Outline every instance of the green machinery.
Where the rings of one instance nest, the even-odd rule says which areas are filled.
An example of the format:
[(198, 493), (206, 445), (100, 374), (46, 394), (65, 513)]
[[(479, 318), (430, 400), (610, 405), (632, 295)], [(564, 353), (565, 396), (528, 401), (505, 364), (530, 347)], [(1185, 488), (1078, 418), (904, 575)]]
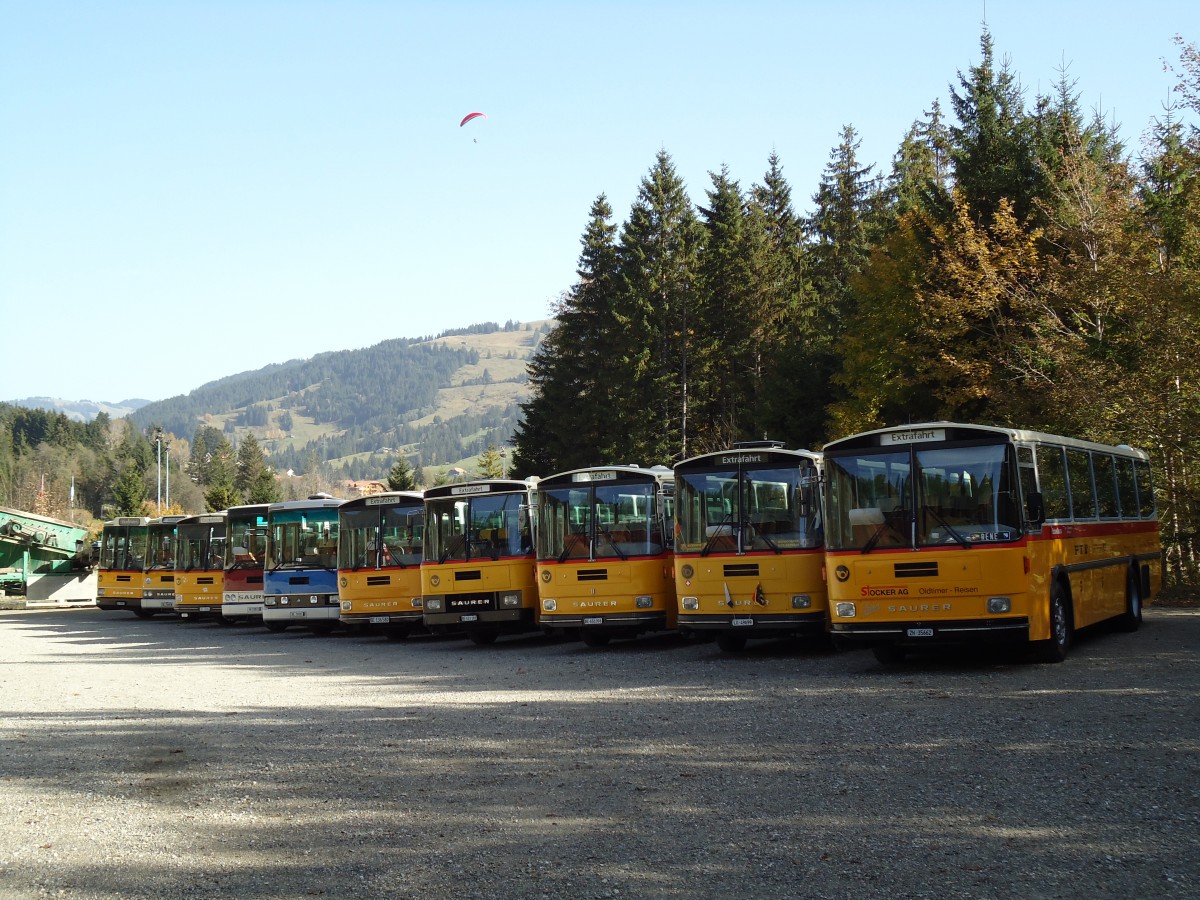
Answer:
[(32, 576), (45, 575), (76, 576), (90, 569), (92, 564), (92, 548), (86, 544), (87, 530), (71, 523), (31, 513), (0, 507), (0, 587), (5, 595), (25, 595)]

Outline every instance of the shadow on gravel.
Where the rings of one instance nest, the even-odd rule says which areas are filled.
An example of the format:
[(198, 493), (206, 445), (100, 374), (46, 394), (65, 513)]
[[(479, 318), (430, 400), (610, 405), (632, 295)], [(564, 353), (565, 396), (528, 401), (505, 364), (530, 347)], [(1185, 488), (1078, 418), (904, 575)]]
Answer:
[[(128, 838), (163, 847), (154, 864), (130, 865), (101, 857), (85, 865), (52, 868), (24, 888), (98, 896), (285, 897), (526, 897), (1194, 896), (1200, 887), (1196, 834), (1200, 819), (1199, 617), (1152, 618), (1137, 635), (1092, 635), (1059, 667), (985, 663), (970, 657), (931, 657), (887, 671), (863, 652), (800, 655), (786, 642), (760, 642), (735, 655), (663, 635), (594, 650), (537, 639), (506, 639), (490, 647), (418, 640), (396, 645), (348, 635), (328, 639), (201, 627), (184, 636), (175, 622), (133, 622), (127, 635), (67, 618), (20, 622), (50, 640), (95, 649), (94, 661), (271, 667), (283, 675), (340, 675), (329, 690), (373, 690), (370, 703), (316, 706), (255, 697), (222, 712), (128, 708), (6, 716), (4, 779), (46, 799), (45, 807), (81, 809), (76, 834), (127, 827)], [(304, 666), (315, 646), (332, 672)], [(19, 813), (35, 824), (43, 813), (36, 802)], [(376, 671), (390, 659), (398, 671)]]

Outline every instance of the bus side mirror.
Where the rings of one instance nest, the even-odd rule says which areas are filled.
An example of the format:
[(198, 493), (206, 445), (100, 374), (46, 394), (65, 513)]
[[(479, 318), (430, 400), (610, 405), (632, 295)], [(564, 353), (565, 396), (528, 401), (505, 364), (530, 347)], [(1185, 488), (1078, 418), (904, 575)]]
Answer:
[(1026, 514), (1028, 522), (1032, 525), (1040, 528), (1046, 517), (1042, 493), (1037, 491), (1032, 491), (1027, 494), (1026, 499)]

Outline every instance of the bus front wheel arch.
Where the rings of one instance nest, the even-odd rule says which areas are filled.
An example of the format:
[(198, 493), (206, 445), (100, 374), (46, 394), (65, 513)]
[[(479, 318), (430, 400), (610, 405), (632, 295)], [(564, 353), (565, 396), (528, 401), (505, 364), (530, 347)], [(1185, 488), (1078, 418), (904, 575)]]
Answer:
[(1072, 630), (1071, 608), (1068, 589), (1064, 587), (1062, 580), (1055, 578), (1050, 591), (1048, 611), (1049, 616), (1050, 636), (1048, 640), (1037, 642), (1036, 655), (1038, 661), (1046, 663), (1059, 663), (1065, 660), (1071, 644)]

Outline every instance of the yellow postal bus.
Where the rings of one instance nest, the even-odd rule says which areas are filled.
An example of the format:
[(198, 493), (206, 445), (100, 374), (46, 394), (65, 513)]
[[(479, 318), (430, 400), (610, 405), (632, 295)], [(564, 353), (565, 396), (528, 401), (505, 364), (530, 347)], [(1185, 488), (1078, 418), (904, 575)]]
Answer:
[(128, 610), (141, 617), (148, 617), (154, 614), (155, 610), (143, 610), (142, 605), (150, 517), (120, 517), (104, 523), (100, 543), (100, 555), (97, 567), (97, 607), (106, 610)]
[(192, 620), (215, 618), (224, 625), (230, 623), (221, 616), (224, 585), (225, 545), (227, 521), (225, 512), (219, 512), (186, 517), (177, 524), (175, 545), (174, 608), (181, 618)]
[(724, 651), (742, 650), (748, 638), (824, 636), (828, 625), (819, 490), (820, 454), (804, 450), (789, 450), (774, 442), (742, 442), (730, 450), (705, 454), (675, 465), (675, 567), (681, 632), (714, 637)]
[(423, 628), (423, 613), (420, 570), (424, 535), (424, 499), (420, 491), (379, 493), (349, 500), (339, 508), (340, 525), (338, 547), (340, 618), (343, 625), (379, 630), (392, 639), (402, 639), (415, 629)]
[(1032, 644), (1041, 660), (1053, 663), (1065, 659), (1075, 630), (1109, 619), (1132, 631), (1161, 585), (1161, 553), (1148, 455), (1143, 451), (1026, 430), (936, 422), (866, 432), (835, 441), (823, 447), (826, 487), (826, 565), (833, 637), (842, 646), (871, 646), (882, 662), (896, 662), (910, 651), (945, 644), (1004, 640)]
[(492, 644), (500, 634), (516, 634), (540, 629), (534, 551), (536, 516), (534, 496), (536, 480), (494, 479), (438, 486), (425, 491), (425, 538), (421, 574), (424, 624), (433, 634), (464, 632), (474, 644)]
[(678, 623), (671, 551), (673, 474), (667, 467), (608, 466), (574, 470), (541, 479), (538, 484), (538, 564), (542, 627), (548, 634), (577, 634), (588, 646), (602, 646), (614, 637), (633, 637), (643, 632), (674, 630)]

